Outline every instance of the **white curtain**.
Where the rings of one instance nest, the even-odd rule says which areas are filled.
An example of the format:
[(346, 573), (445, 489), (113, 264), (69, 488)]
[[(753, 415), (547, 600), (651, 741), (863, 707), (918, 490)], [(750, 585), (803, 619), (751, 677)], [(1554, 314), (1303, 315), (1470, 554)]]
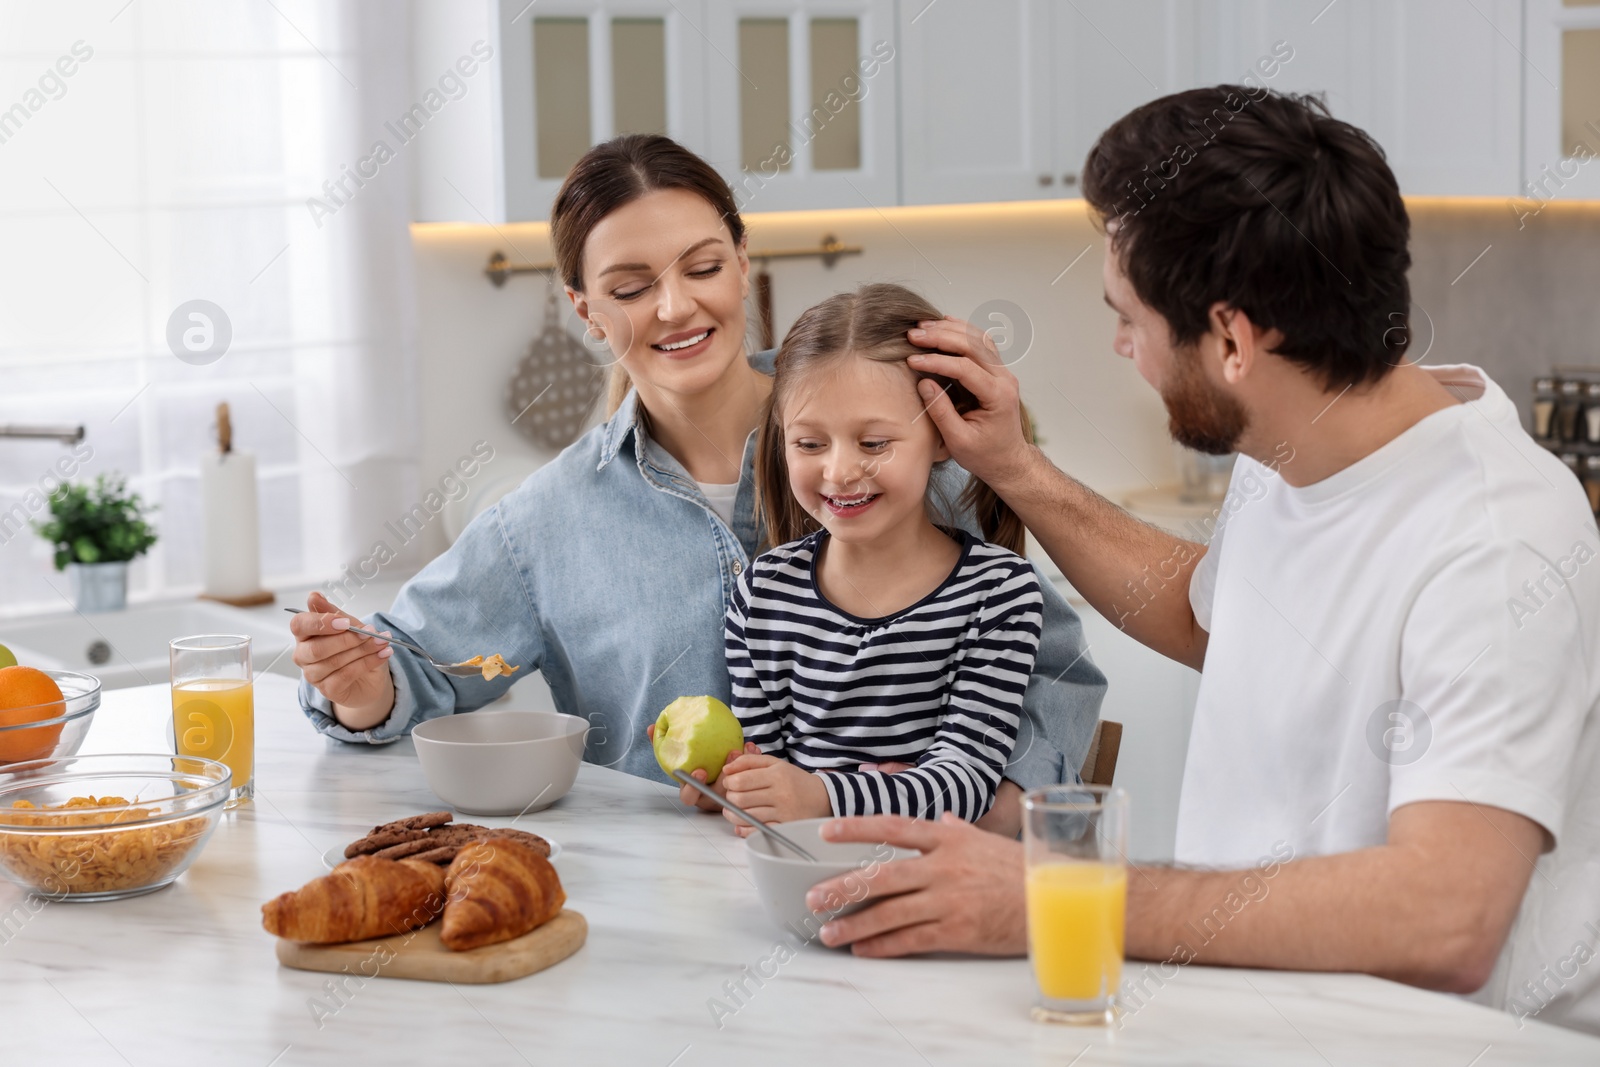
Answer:
[[(63, 610), (64, 581), (50, 570), (46, 547), (30, 532), (15, 533), (18, 517), (41, 518), (37, 500), (66, 462), (77, 481), (115, 470), (157, 505), (158, 546), (134, 571), (134, 595), (179, 595), (196, 590), (201, 577), (197, 458), (210, 446), (216, 404), (230, 404), (236, 447), (256, 453), (260, 477), (263, 572), (268, 583), (321, 581), (363, 551), (362, 534), (415, 499), (419, 446), (409, 230), (409, 161), (402, 156), (364, 166), (389, 119), (409, 107), (407, 5), (383, 0), (144, 0), (61, 4), (0, 1), (0, 422), (83, 422), (92, 455), (80, 462), (66, 446), (0, 439), (0, 610)], [(233, 335), (226, 354), (205, 366), (178, 359), (168, 344), (168, 321), (180, 306), (197, 298), (221, 307)]]

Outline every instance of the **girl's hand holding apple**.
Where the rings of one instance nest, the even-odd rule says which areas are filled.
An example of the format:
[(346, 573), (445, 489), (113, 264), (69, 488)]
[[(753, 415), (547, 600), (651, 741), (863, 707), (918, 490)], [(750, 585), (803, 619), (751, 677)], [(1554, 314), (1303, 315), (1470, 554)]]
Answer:
[[(680, 801), (686, 805), (695, 807), (708, 812), (720, 812), (724, 810), (720, 806), (693, 788), (685, 785), (680, 785)], [(689, 772), (691, 777), (706, 785), (719, 795), (726, 796), (726, 770), (713, 782), (708, 782), (705, 770), (695, 769)], [(727, 759), (730, 763), (748, 753), (759, 753), (759, 749), (752, 743), (746, 742), (744, 753), (730, 751), (727, 755)], [(653, 723), (646, 726), (647, 735), (653, 744), (655, 736), (655, 727)]]

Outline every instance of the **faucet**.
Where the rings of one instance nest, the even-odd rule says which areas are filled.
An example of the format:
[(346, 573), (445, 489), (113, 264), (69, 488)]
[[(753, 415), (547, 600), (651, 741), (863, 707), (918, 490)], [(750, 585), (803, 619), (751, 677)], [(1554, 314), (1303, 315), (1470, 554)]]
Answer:
[(47, 439), (56, 439), (65, 444), (77, 444), (85, 438), (85, 430), (82, 424), (76, 426), (61, 424), (49, 425), (0, 424), (0, 438)]

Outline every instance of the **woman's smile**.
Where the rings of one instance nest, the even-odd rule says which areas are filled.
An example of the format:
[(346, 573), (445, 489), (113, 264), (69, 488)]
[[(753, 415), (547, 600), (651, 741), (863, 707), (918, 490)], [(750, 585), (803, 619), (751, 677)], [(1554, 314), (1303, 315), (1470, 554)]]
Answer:
[(707, 327), (696, 330), (679, 331), (649, 346), (654, 350), (670, 358), (679, 359), (689, 358), (703, 353), (710, 345), (716, 332), (715, 327)]

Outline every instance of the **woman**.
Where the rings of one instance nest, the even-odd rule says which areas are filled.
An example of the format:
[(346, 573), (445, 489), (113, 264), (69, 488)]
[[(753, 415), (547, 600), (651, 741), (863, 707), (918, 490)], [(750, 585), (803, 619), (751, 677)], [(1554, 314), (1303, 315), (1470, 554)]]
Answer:
[[(747, 355), (745, 298), (749, 290), (744, 224), (726, 182), (706, 162), (665, 137), (629, 135), (595, 147), (574, 166), (553, 206), (551, 235), (565, 289), (577, 313), (614, 353), (606, 422), (590, 431), (469, 526), (454, 546), (405, 585), (391, 610), (374, 616), (371, 627), (409, 640), (445, 662), (498, 652), (519, 668), (542, 671), (560, 710), (590, 720), (585, 759), (642, 776), (660, 776), (644, 728), (677, 695), (731, 696), (721, 631), (724, 609), (737, 578), (764, 543), (754, 515), (753, 463), (756, 431), (771, 387), (772, 352)], [(305, 711), (320, 732), (349, 741), (391, 742), (424, 719), (479, 708), (506, 692), (512, 679), (447, 678), (406, 651), (346, 633), (354, 622), (316, 593), (293, 623)], [(1096, 719), (1105, 679), (1087, 658), (1077, 617), (1046, 582), (1042, 644), (1024, 704), (1026, 716), (1006, 778), (1024, 787), (1072, 779)], [(947, 499), (957, 498), (965, 473), (954, 469)], [(1016, 785), (1001, 795), (1014, 824)], [(945, 518), (977, 534), (969, 513)]]

